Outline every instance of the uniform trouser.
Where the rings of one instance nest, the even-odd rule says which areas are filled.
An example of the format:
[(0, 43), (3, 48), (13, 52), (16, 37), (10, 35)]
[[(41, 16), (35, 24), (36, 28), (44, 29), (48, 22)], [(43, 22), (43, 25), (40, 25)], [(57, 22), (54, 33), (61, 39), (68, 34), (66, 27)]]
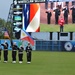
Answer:
[(65, 24), (68, 24), (68, 17), (66, 16), (64, 16)]
[(59, 16), (55, 16), (55, 24), (59, 24), (58, 23)]
[(49, 16), (47, 16), (47, 24), (50, 24), (51, 23), (50, 19), (52, 18)]
[(0, 61), (1, 59), (1, 50), (0, 52)]
[(16, 51), (12, 51), (12, 61), (16, 61)]
[(31, 62), (31, 52), (28, 52), (27, 55), (27, 62)]
[(23, 61), (23, 54), (18, 54), (19, 60), (19, 61)]
[(72, 23), (75, 23), (75, 15), (72, 15)]
[(60, 32), (63, 32), (63, 26), (60, 26)]
[(1, 55), (1, 50), (0, 52), (0, 57)]
[(8, 50), (4, 50), (4, 61), (8, 61)]

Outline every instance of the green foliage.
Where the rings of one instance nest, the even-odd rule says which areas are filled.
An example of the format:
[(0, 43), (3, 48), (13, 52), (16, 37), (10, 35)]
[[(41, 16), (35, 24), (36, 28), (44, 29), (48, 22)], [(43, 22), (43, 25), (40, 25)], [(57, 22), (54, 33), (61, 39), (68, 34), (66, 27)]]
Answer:
[(0, 34), (0, 39), (4, 38), (4, 35), (1, 31)]
[[(14, 38), (12, 32), (12, 26), (11, 22), (7, 22), (3, 19), (0, 18), (0, 28), (3, 27), (7, 29), (9, 33), (10, 38)], [(2, 36), (4, 36), (2, 32), (1, 31), (0, 39), (1, 39), (5, 38)]]
[(11, 63), (12, 59), (11, 57), (12, 57), (11, 51), (9, 51), (9, 55), (8, 56), (9, 58), (8, 63), (3, 63), (3, 54), (2, 57), (2, 61), (0, 63), (0, 75), (75, 75), (75, 53), (73, 52), (52, 52), (46, 51), (48, 52), (44, 51), (33, 51), (32, 54), (32, 60), (31, 64), (27, 64), (26, 61), (26, 55), (25, 51), (24, 54), (23, 59), (24, 59), (22, 64), (19, 64), (18, 61), (18, 56), (17, 58), (17, 62), (18, 63), (14, 64)]
[(5, 20), (0, 18), (0, 27), (5, 27), (6, 21)]

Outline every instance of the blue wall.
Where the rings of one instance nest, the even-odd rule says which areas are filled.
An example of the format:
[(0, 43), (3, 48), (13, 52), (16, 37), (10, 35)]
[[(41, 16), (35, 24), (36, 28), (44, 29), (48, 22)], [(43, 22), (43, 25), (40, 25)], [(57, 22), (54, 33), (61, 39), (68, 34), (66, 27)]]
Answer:
[[(28, 44), (28, 42), (26, 41), (18, 40), (14, 40), (12, 41), (17, 43), (16, 44), (19, 48), (22, 44), (24, 48), (25, 49)], [(13, 50), (11, 48), (11, 44), (10, 40), (2, 39), (0, 40), (0, 44), (3, 44), (6, 40), (8, 42), (9, 46), (8, 45), (8, 50)], [(32, 46), (32, 49), (35, 50), (35, 46)], [(3, 46), (1, 46), (2, 48), (3, 50)]]
[(36, 41), (36, 50), (40, 50), (51, 51), (75, 51), (75, 41)]
[[(37, 50), (41, 51), (45, 50), (46, 51), (75, 51), (75, 41), (35, 41), (35, 45), (31, 47), (34, 49), (32, 50), (36, 50), (39, 51)], [(16, 43), (19, 48), (21, 44), (22, 46), (23, 44), (24, 50), (28, 44), (28, 42), (27, 41), (17, 40), (13, 40), (13, 42), (17, 42)], [(10, 40), (6, 40), (9, 44), (8, 50), (12, 50), (11, 49), (10, 45), (11, 46)], [(4, 43), (5, 40), (3, 38), (1, 41), (0, 39), (0, 44)], [(2, 46), (2, 48), (3, 48), (3, 47)]]

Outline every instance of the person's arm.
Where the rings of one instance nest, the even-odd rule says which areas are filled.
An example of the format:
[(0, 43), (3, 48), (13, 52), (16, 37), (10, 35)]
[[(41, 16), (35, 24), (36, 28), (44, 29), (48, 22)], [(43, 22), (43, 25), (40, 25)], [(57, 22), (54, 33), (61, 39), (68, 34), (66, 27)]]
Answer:
[(20, 49), (24, 51), (24, 47), (20, 47), (22, 48)]
[(6, 45), (2, 44), (0, 45), (4, 46)]
[(52, 13), (50, 11), (50, 16), (52, 16)]
[(45, 12), (48, 13), (48, 11)]
[(66, 9), (64, 8), (61, 10), (64, 11)]
[(69, 10), (73, 10), (73, 6), (69, 8), (71, 9)]
[(8, 48), (8, 43), (6, 43), (6, 44)]
[(20, 50), (20, 49), (16, 44), (16, 50)]
[(13, 47), (12, 48), (16, 50), (19, 50), (19, 47), (17, 45), (13, 45)]
[(30, 45), (30, 49), (32, 52), (32, 47)]
[(18, 46), (17, 48), (18, 52), (20, 49)]
[(25, 50), (23, 49), (25, 48), (21, 47), (22, 50)]
[(25, 50), (27, 53), (27, 46)]
[(70, 8), (71, 11), (73, 8)]
[(55, 9), (52, 11), (55, 12), (57, 10)]

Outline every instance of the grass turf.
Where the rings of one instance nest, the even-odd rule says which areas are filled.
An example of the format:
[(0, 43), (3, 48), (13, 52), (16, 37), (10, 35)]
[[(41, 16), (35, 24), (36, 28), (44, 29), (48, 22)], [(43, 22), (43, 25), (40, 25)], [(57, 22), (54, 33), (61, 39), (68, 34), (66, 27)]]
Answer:
[(17, 59), (17, 63), (16, 64), (12, 64), (11, 61), (11, 51), (9, 51), (8, 59), (9, 57), (8, 63), (3, 63), (3, 58), (2, 56), (2, 61), (0, 63), (0, 75), (75, 75), (75, 53), (73, 52), (52, 52), (46, 51), (48, 52), (44, 51), (33, 51), (32, 54), (32, 60), (31, 64), (27, 64), (26, 61), (26, 54), (24, 51), (24, 58), (23, 56), (24, 60), (22, 64), (19, 64), (18, 61), (18, 57)]
[[(43, 32), (60, 32), (60, 26), (59, 25), (51, 24), (47, 25), (49, 24), (40, 24), (40, 31)], [(75, 24), (65, 24), (64, 27), (64, 32), (75, 32)]]

